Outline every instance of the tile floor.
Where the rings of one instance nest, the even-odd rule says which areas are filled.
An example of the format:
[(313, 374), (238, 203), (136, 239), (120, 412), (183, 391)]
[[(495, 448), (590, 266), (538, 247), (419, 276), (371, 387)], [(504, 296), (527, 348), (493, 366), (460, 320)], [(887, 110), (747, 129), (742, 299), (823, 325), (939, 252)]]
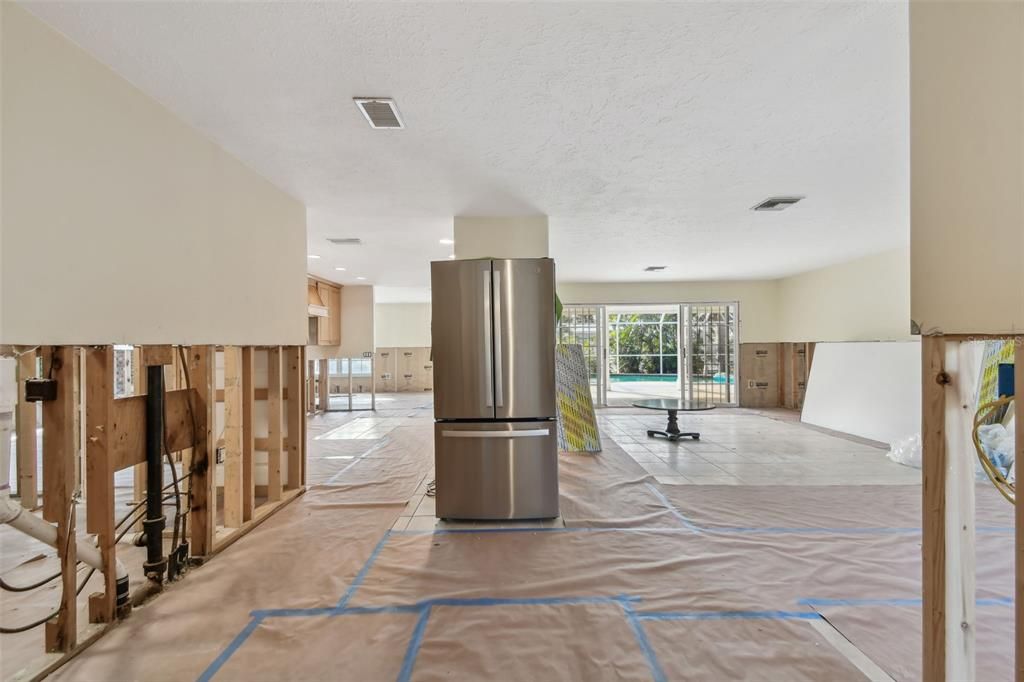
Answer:
[(599, 410), (599, 425), (605, 438), (610, 438), (662, 484), (753, 485), (875, 485), (920, 483), (920, 471), (893, 463), (886, 458), (886, 449), (835, 434), (825, 433), (790, 419), (779, 419), (746, 410), (724, 409), (680, 418), (680, 429), (700, 431), (700, 440), (683, 439), (673, 442), (646, 436), (647, 429), (664, 429), (665, 418), (659, 414), (627, 413), (617, 410)]
[[(702, 434), (700, 440), (683, 440), (672, 442), (646, 436), (647, 429), (664, 429), (665, 418), (660, 414), (612, 408), (597, 411), (602, 436), (619, 446), (662, 484), (677, 485), (900, 485), (920, 483), (920, 471), (896, 464), (886, 458), (886, 449), (860, 440), (820, 431), (796, 421), (791, 414), (770, 415), (748, 410), (731, 408), (680, 419), (680, 427), (694, 428)], [(431, 471), (420, 486), (424, 494), (410, 501), (402, 515), (393, 526), (393, 530), (468, 529), (482, 527), (546, 527), (563, 525), (561, 520), (493, 523), (443, 522), (434, 517), (434, 499), (425, 494), (427, 484), (434, 477)]]

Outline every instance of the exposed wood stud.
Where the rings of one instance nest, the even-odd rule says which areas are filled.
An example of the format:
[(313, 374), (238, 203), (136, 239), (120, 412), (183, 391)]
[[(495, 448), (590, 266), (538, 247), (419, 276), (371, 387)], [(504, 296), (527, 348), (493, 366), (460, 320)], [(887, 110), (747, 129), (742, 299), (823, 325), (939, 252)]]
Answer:
[(268, 349), (268, 403), (267, 407), (268, 421), (268, 437), (267, 441), (268, 463), (268, 484), (267, 497), (270, 502), (281, 500), (282, 492), (282, 458), (283, 446), (282, 442), (283, 432), (282, 389), (282, 350), (279, 346)]
[[(299, 487), (302, 482), (302, 460), (304, 453), (302, 446), (302, 432), (305, 428), (305, 414), (301, 402), (289, 400), (287, 408), (288, 460), (288, 472), (286, 488), (291, 489)], [(290, 395), (302, 395), (303, 378), (302, 346), (289, 346), (285, 352), (287, 359), (287, 385)]]
[[(135, 346), (132, 351), (132, 379), (133, 395), (141, 398), (144, 406), (144, 399), (147, 389), (147, 378), (143, 362), (143, 352), (141, 346)], [(133, 504), (141, 503), (145, 499), (146, 491), (147, 467), (143, 451), (143, 458), (133, 467)], [(113, 423), (122, 427), (124, 431), (130, 434), (141, 430), (134, 425), (129, 426), (127, 421), (114, 418)], [(143, 516), (138, 519), (133, 525), (133, 532), (143, 532)], [(112, 435), (110, 442), (111, 450), (115, 449), (118, 443), (117, 439)], [(141, 432), (144, 444), (144, 422), (142, 422)], [(116, 457), (111, 453), (115, 468), (117, 471)], [(144, 421), (144, 409), (143, 407), (142, 417)]]
[(945, 552), (947, 563), (945, 567), (946, 581), (945, 615), (946, 621), (946, 677), (951, 680), (975, 680), (975, 607), (976, 595), (975, 572), (975, 484), (974, 473), (977, 462), (968, 425), (972, 423), (975, 406), (974, 384), (980, 367), (970, 361), (966, 346), (959, 343), (948, 343), (945, 349), (945, 373), (949, 379), (945, 386), (945, 431), (947, 467), (945, 498), (946, 523)]
[(147, 345), (142, 347), (141, 352), (141, 366), (165, 365), (169, 365), (173, 364), (174, 350), (171, 345)]
[[(1024, 503), (1015, 504), (1015, 676), (1016, 682), (1024, 682)], [(1015, 462), (1024, 462), (1024, 395), (1024, 336), (1014, 338), (1015, 392)]]
[(43, 518), (57, 524), (57, 552), (60, 560), (62, 579), (62, 595), (57, 615), (45, 624), (46, 650), (52, 652), (68, 652), (75, 648), (77, 633), (76, 591), (77, 587), (74, 490), (77, 476), (76, 471), (73, 386), (74, 380), (73, 347), (47, 346), (43, 348), (43, 373), (57, 381), (56, 399), (44, 402), (42, 407), (43, 423), (46, 436), (43, 440)]
[(319, 377), (317, 386), (319, 402), (318, 407), (320, 412), (326, 412), (329, 406), (329, 363), (327, 359), (322, 359), (318, 361), (319, 371)]
[(255, 405), (254, 382), (254, 347), (247, 346), (242, 349), (242, 453), (242, 509), (243, 521), (252, 520), (255, 507), (254, 454), (254, 415)]
[(195, 556), (205, 556), (213, 553), (213, 544), (216, 506), (216, 471), (215, 452), (213, 448), (214, 435), (212, 431), (214, 422), (213, 418), (214, 392), (213, 387), (214, 371), (213, 362), (215, 352), (213, 346), (192, 346), (189, 351), (189, 370), (192, 386), (195, 392), (193, 409), (198, 431), (192, 458), (192, 502), (190, 510), (192, 551)]
[(36, 404), (28, 402), (24, 399), (24, 380), (37, 375), (37, 351), (29, 351), (18, 358), (18, 402), (16, 414), (18, 489), (21, 505), (28, 509), (34, 509), (38, 503), (38, 485), (37, 474), (38, 452)]
[(923, 662), (923, 679), (933, 682), (943, 682), (946, 678), (946, 509), (945, 500), (947, 463), (945, 422), (945, 389), (941, 379), (945, 372), (945, 340), (941, 337), (924, 336), (922, 340), (922, 511), (922, 562), (923, 606), (922, 610)]
[(89, 618), (92, 623), (110, 622), (114, 619), (116, 598), (116, 577), (114, 569), (116, 557), (114, 520), (115, 510), (113, 469), (108, 448), (108, 440), (112, 431), (113, 381), (113, 348), (107, 347), (87, 349), (85, 358), (86, 372), (86, 435), (85, 450), (87, 487), (89, 491), (86, 510), (86, 531), (96, 535), (104, 566), (104, 591), (89, 596)]
[(226, 527), (237, 528), (241, 526), (243, 521), (243, 474), (242, 451), (242, 382), (241, 373), (242, 355), (241, 348), (236, 346), (226, 346), (223, 352), (224, 364), (223, 368), (225, 397), (224, 410), (224, 442), (223, 499), (224, 507), (223, 522)]
[[(300, 457), (301, 463), (301, 483), (304, 487), (306, 483), (306, 474), (307, 460), (306, 456), (307, 450), (306, 442), (307, 434), (305, 415), (299, 410), (298, 418), (301, 428), (301, 442), (300, 447), (301, 453)], [(305, 346), (298, 347), (299, 357), (299, 367), (305, 366), (307, 350)]]
[(316, 412), (315, 370), (314, 367), (314, 361), (305, 362), (306, 370), (306, 375), (304, 385), (306, 389), (305, 393), (307, 402), (306, 411), (311, 414)]

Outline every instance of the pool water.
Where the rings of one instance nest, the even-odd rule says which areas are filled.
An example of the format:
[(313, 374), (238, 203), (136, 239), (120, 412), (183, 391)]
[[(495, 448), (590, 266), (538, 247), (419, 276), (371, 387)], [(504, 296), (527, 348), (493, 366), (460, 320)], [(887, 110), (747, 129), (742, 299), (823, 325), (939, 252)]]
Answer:
[[(611, 374), (610, 378), (612, 382), (666, 382), (677, 383), (679, 378), (677, 374)], [(703, 377), (694, 377), (694, 383), (703, 383), (726, 384), (726, 377), (723, 373), (718, 373), (711, 378)], [(735, 376), (728, 382), (735, 385)]]

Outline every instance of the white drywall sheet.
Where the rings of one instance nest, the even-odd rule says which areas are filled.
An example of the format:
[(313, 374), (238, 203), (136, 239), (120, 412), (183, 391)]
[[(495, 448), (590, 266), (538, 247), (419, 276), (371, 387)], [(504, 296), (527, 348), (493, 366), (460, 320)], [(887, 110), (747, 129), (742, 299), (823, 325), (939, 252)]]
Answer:
[(921, 431), (921, 376), (920, 341), (901, 342), (863, 342), (819, 343), (815, 348), (802, 416), (803, 422), (886, 443)]

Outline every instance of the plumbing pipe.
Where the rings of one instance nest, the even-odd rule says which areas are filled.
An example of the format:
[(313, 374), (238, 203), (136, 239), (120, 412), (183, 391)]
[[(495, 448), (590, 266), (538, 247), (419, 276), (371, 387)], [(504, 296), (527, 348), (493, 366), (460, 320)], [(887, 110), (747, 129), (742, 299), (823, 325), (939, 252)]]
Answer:
[(146, 576), (157, 583), (162, 583), (168, 560), (163, 553), (163, 532), (165, 525), (162, 502), (163, 492), (163, 468), (164, 428), (163, 418), (164, 402), (164, 371), (161, 365), (149, 365), (147, 369), (146, 415), (145, 430), (146, 464), (146, 517), (143, 523), (146, 537), (147, 557), (144, 567)]
[[(57, 527), (24, 509), (21, 505), (10, 498), (10, 447), (13, 422), (13, 406), (9, 404), (0, 404), (0, 524), (6, 524), (50, 546), (55, 548), (57, 543)], [(75, 538), (78, 559), (91, 567), (103, 572), (104, 566), (100, 550), (85, 538)], [(129, 598), (129, 585), (127, 568), (117, 559), (115, 565), (116, 589), (116, 603), (118, 607), (127, 606)], [(6, 372), (0, 378), (0, 383), (7, 382)]]

